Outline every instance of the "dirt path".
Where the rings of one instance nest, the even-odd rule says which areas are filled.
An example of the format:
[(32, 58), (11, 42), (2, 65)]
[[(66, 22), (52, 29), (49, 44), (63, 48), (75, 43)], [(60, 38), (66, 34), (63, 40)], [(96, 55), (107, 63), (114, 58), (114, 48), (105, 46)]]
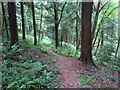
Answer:
[[(101, 68), (100, 70), (93, 67), (89, 68), (86, 68), (85, 65), (80, 62), (80, 60), (73, 58), (62, 56), (54, 52), (53, 52), (53, 48), (47, 47), (47, 49), (51, 51), (59, 57), (57, 61), (60, 65), (59, 66), (60, 72), (63, 74), (60, 74), (60, 81), (61, 85), (60, 88), (79, 88), (77, 87), (86, 88), (104, 88), (109, 87), (116, 88), (120, 88), (120, 84), (119, 86), (120, 81), (119, 77), (120, 75), (119, 73), (108, 68), (103, 67), (99, 67)], [(77, 77), (79, 73), (80, 77), (79, 78), (81, 84), (77, 83), (79, 82)], [(94, 80), (94, 84), (93, 82)]]
[[(76, 59), (68, 57), (62, 56), (54, 52), (58, 57), (59, 55), (59, 59), (57, 60), (60, 65), (59, 67), (60, 71), (62, 74), (60, 76), (60, 83), (63, 84), (59, 87), (62, 88), (78, 88), (79, 84), (78, 81), (79, 83), (77, 76), (78, 75), (77, 71), (79, 71), (80, 64), (79, 66), (80, 62), (80, 61)], [(49, 47), (47, 47), (48, 50), (53, 51), (53, 49)]]

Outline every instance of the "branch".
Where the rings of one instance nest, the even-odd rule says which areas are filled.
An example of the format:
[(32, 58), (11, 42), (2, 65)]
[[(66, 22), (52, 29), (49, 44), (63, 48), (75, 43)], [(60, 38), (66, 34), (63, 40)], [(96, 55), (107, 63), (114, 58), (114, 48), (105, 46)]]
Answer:
[(96, 14), (94, 19), (94, 23), (92, 31), (92, 40), (94, 37), (94, 33), (96, 29), (98, 20), (99, 13), (100, 3), (99, 1), (98, 4), (96, 11)]
[(110, 0), (104, 4), (99, 11), (99, 12), (107, 5)]
[[(104, 21), (105, 15), (109, 9), (110, 6), (108, 6), (108, 7), (104, 13), (103, 15), (104, 15), (100, 22), (98, 26), (99, 26), (97, 31), (96, 34), (94, 41), (92, 45), (93, 47), (95, 43), (96, 42), (99, 31), (100, 31), (101, 25)], [(93, 35), (93, 37), (92, 40), (94, 37)]]
[(112, 15), (112, 13), (115, 9), (120, 8), (118, 7), (120, 6), (116, 7), (109, 13), (108, 14), (105, 18), (106, 19), (111, 13)]
[(67, 3), (68, 2), (65, 2), (61, 10), (61, 13), (60, 18), (58, 24), (59, 25), (62, 18), (62, 13), (63, 15), (64, 8)]
[(95, 7), (95, 3), (93, 6), (94, 6), (95, 11), (97, 11), (97, 8)]
[[(109, 14), (108, 12), (107, 16), (102, 18), (102, 20), (100, 21), (98, 30), (96, 34), (95, 40), (94, 40), (93, 45), (93, 47), (96, 41), (97, 37), (97, 36), (100, 30), (101, 24), (106, 20), (104, 19), (108, 18), (109, 15), (113, 13), (112, 12), (116, 9), (120, 7), (118, 6), (119, 7), (115, 7)], [(104, 14), (104, 16), (106, 12), (107, 13), (107, 12), (109, 8), (110, 7), (108, 7)]]

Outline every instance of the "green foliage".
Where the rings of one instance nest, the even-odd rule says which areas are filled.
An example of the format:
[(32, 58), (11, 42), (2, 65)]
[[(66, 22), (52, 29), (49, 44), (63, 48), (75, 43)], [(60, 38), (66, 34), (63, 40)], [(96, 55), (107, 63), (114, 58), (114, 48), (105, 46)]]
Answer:
[(3, 76), (2, 82), (3, 84), (3, 89), (22, 89), (39, 88), (52, 88), (57, 87), (57, 83), (58, 81), (57, 76), (54, 75), (60, 72), (56, 69), (51, 68), (50, 65), (51, 64), (46, 63), (42, 60), (39, 60), (36, 62), (31, 63), (31, 61), (26, 61), (22, 63), (18, 62), (15, 62), (11, 60), (7, 61), (4, 61), (3, 66), (2, 64), (3, 70), (2, 68)]
[[(103, 46), (98, 50), (97, 59), (99, 60), (103, 60), (100, 62), (102, 63), (102, 61), (108, 61), (111, 60), (111, 56), (112, 58), (114, 51), (115, 53), (114, 48), (112, 45), (108, 44), (107, 44)], [(101, 56), (102, 56), (102, 57), (101, 58)]]
[[(55, 56), (55, 54), (45, 48), (45, 46), (55, 47), (54, 46), (52, 43), (51, 39), (50, 39), (47, 37), (44, 39), (39, 43), (38, 42), (37, 48), (36, 45), (35, 47), (32, 43), (31, 45), (31, 40), (30, 39), (33, 37), (29, 35), (27, 35), (26, 39), (28, 40), (20, 40), (20, 47), (25, 48), (33, 48), (33, 47), (37, 49), (38, 46), (39, 48), (40, 47), (41, 52), (43, 53), (47, 53), (47, 54)], [(28, 38), (28, 36), (31, 37), (31, 38)], [(30, 41), (30, 42), (29, 43), (29, 41)]]
[(40, 44), (44, 45), (42, 46), (46, 46), (50, 47), (55, 48), (55, 45), (53, 40), (46, 36), (45, 36), (43, 40), (42, 40)]
[(15, 55), (15, 54), (20, 52), (24, 50), (19, 48), (18, 49), (19, 45), (18, 45), (14, 44), (16, 45), (11, 46), (11, 49), (8, 45), (2, 46), (2, 55), (3, 59), (5, 59), (10, 58), (8, 59), (13, 58), (11, 57)]
[(41, 51), (44, 53), (48, 53), (47, 54), (55, 56), (55, 54), (48, 50), (44, 47), (41, 47)]
[(73, 57), (77, 57), (77, 59), (80, 55), (80, 52), (75, 50), (75, 48), (68, 44), (64, 44), (63, 47), (59, 47), (59, 48), (55, 50), (58, 54), (61, 54), (65, 56)]
[[(18, 49), (18, 45), (13, 45), (11, 50), (8, 50), (8, 45), (4, 45), (3, 52), (4, 52), (3, 56), (9, 57), (9, 58), (8, 58), (2, 57), (6, 59), (3, 61), (2, 68), (2, 79), (3, 89), (19, 89), (17, 90), (26, 89), (42, 89), (53, 88), (57, 88), (58, 86), (58, 79), (57, 74), (59, 74), (58, 67), (57, 69), (56, 62), (53, 60), (49, 60), (41, 59), (41, 56), (44, 55), (48, 56), (49, 55), (54, 55), (54, 54), (46, 49), (45, 48), (44, 46), (29, 46), (29, 42), (22, 40), (20, 40), (19, 48)], [(15, 56), (13, 55), (20, 52), (23, 51), (22, 53), (26, 54), (25, 55), (25, 57), (23, 54), (19, 55), (16, 56), (18, 57), (14, 60), (11, 60), (14, 58), (10, 58), (10, 57)], [(29, 58), (29, 54), (36, 55), (36, 58)], [(28, 55), (26, 55), (27, 53)]]
[(80, 84), (85, 85), (89, 85), (95, 83), (96, 81), (94, 78), (90, 77), (90, 76), (86, 78), (85, 76), (80, 76), (79, 81), (80, 79)]
[(22, 33), (18, 33), (18, 34), (20, 41), (24, 42), (22, 41), (26, 42), (23, 44), (19, 43), (22, 45), (27, 46), (33, 46), (34, 44), (33, 45), (34, 37), (33, 36), (28, 34), (27, 36), (26, 34), (26, 40), (22, 40)]
[(105, 44), (105, 45), (100, 48), (99, 48), (98, 52), (96, 56), (96, 63), (98, 63), (98, 64), (106, 66), (115, 70), (120, 71), (119, 67), (120, 65), (117, 63), (120, 63), (118, 59), (116, 59), (114, 53), (115, 55), (115, 49), (113, 45), (109, 44)]

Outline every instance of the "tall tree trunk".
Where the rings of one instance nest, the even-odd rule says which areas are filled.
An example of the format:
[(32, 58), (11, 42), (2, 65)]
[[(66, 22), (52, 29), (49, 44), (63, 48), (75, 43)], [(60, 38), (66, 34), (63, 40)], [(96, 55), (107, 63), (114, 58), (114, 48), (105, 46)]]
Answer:
[(18, 31), (17, 26), (16, 13), (16, 7), (15, 2), (8, 2), (8, 11), (9, 19), (9, 23), (10, 33), (11, 45), (18, 44)]
[(94, 63), (92, 57), (92, 44), (91, 29), (91, 22), (92, 12), (92, 8), (93, 2), (82, 2), (82, 19), (81, 34), (81, 58), (80, 56), (81, 61), (87, 65), (94, 65)]
[(63, 38), (63, 34), (61, 37), (61, 48), (62, 46)]
[(76, 50), (78, 50), (79, 43), (78, 36), (78, 20), (76, 20)]
[[(0, 38), (0, 42), (2, 42), (4, 40), (3, 35), (3, 31), (2, 30), (3, 26), (3, 22), (4, 22), (2, 18), (4, 17), (2, 17), (2, 13), (1, 11), (0, 14), (1, 15), (0, 18), (0, 36), (1, 34)], [(0, 10), (2, 11), (1, 8), (2, 10), (2, 6), (0, 4)], [(0, 53), (2, 57), (2, 52), (0, 52)], [(1, 51), (2, 51), (2, 47), (0, 50)]]
[(25, 28), (24, 15), (24, 9), (23, 2), (20, 2), (21, 6), (21, 11), (22, 23), (22, 29), (23, 39), (25, 39)]
[(7, 39), (9, 39), (9, 35), (7, 22), (6, 17), (4, 6), (3, 2), (1, 2), (2, 10), (4, 20), (6, 32)]
[(54, 15), (55, 23), (55, 37), (56, 45), (56, 49), (59, 45), (58, 34), (58, 26), (59, 28), (58, 21), (58, 8), (56, 4), (56, 2), (54, 2), (54, 9), (55, 17)]
[(34, 45), (37, 45), (37, 41), (36, 30), (35, 17), (34, 4), (34, 2), (31, 2), (32, 6), (32, 12), (33, 22), (34, 34)]
[[(78, 45), (79, 47), (78, 42), (78, 11), (76, 11), (76, 50), (78, 50)], [(75, 4), (78, 5), (78, 2)]]

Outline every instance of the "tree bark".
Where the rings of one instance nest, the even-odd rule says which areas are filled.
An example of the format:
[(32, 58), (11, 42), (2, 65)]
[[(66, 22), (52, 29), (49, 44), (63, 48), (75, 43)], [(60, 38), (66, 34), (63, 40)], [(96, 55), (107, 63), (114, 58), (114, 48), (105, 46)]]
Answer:
[(32, 12), (33, 22), (34, 34), (34, 45), (37, 45), (37, 41), (36, 30), (35, 17), (34, 4), (34, 2), (31, 2), (32, 6)]
[(58, 9), (57, 2), (53, 2), (54, 6), (54, 13), (55, 27), (55, 38), (56, 48), (59, 47), (59, 41), (58, 34), (58, 30), (60, 22), (62, 19), (62, 17), (65, 5), (68, 3), (66, 1), (62, 7), (60, 15), (60, 18), (58, 18)]
[(61, 37), (61, 48), (62, 46), (63, 38), (63, 34)]
[(56, 46), (56, 50), (59, 45), (58, 34), (58, 26), (59, 28), (58, 21), (58, 8), (56, 4), (56, 2), (54, 2), (54, 11), (55, 17), (54, 15), (55, 25), (55, 36)]
[[(76, 11), (76, 50), (78, 50), (78, 45), (79, 47), (78, 42), (78, 11)], [(78, 2), (75, 4), (78, 5)]]
[(16, 7), (15, 2), (8, 2), (8, 11), (9, 19), (9, 23), (10, 33), (11, 45), (18, 44), (18, 31), (17, 26), (16, 13)]
[(94, 65), (94, 63), (92, 57), (92, 44), (91, 29), (91, 22), (92, 12), (92, 8), (93, 2), (82, 2), (82, 19), (81, 34), (81, 58), (80, 56), (81, 61), (87, 65)]
[(9, 39), (9, 35), (7, 22), (6, 17), (4, 6), (3, 2), (1, 2), (2, 10), (4, 20), (6, 32), (7, 39)]
[(21, 11), (22, 23), (22, 29), (23, 39), (25, 39), (25, 28), (24, 15), (24, 9), (23, 2), (20, 2), (21, 6)]

